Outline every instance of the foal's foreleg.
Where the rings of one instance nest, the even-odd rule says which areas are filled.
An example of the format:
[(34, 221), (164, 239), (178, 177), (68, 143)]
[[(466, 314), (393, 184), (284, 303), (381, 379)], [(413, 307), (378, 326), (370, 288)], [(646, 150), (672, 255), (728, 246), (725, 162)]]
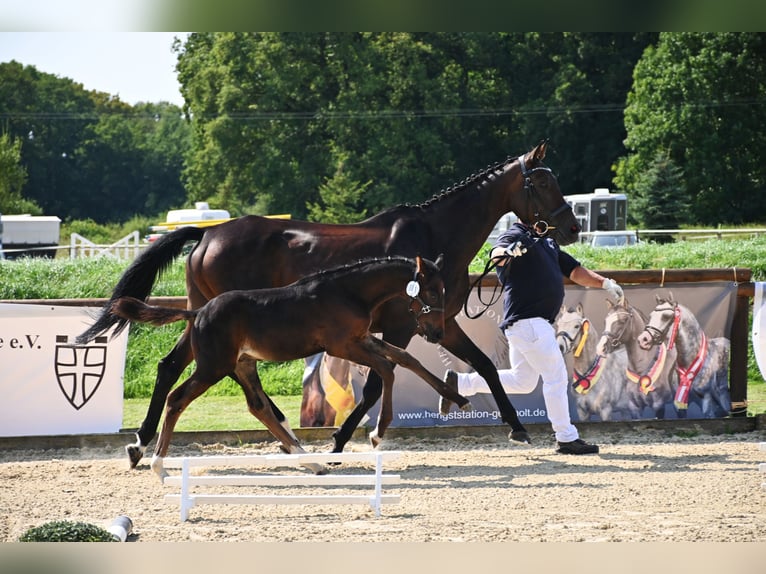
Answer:
[(451, 388), (425, 368), (417, 359), (405, 350), (379, 339), (373, 338), (375, 343), (379, 348), (378, 352), (394, 363), (413, 372), (419, 376), (441, 395), (454, 402), (463, 410), (471, 410), (472, 406), (467, 398), (461, 395), (455, 390)]

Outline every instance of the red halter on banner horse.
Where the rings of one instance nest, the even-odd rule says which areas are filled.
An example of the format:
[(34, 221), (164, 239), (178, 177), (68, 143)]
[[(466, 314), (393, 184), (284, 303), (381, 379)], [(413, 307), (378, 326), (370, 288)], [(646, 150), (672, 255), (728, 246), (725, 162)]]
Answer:
[(640, 412), (649, 407), (657, 419), (665, 418), (665, 407), (673, 401), (674, 390), (677, 385), (677, 376), (674, 366), (676, 359), (676, 349), (668, 349), (664, 343), (653, 349), (645, 349), (639, 344), (638, 337), (644, 331), (647, 319), (642, 312), (625, 301), (615, 304), (607, 300), (609, 309), (605, 319), (605, 329), (597, 347), (597, 353), (604, 355), (614, 352), (622, 346), (626, 350), (628, 363), (625, 375), (627, 379), (626, 392)]
[[(463, 403), (467, 401), (426, 370), (416, 359), (403, 350), (373, 336), (370, 331), (373, 310), (396, 297), (409, 303), (412, 324), (430, 341), (440, 340), (444, 332), (444, 285), (439, 273), (440, 259), (436, 264), (419, 258), (388, 257), (368, 260), (311, 275), (285, 287), (265, 289), (228, 291), (212, 299), (197, 311), (150, 306), (134, 298), (121, 298), (112, 303), (112, 311), (124, 319), (161, 325), (186, 319), (191, 327), (190, 336), (196, 367), (190, 377), (169, 395), (163, 427), (156, 445), (152, 468), (163, 480), (166, 475), (163, 463), (177, 419), (190, 403), (223, 378), (229, 375), (242, 386), (250, 411), (281, 441), (283, 450), (289, 453), (303, 452), (294, 434), (277, 419), (263, 390), (257, 371), (258, 360), (284, 361), (302, 358), (322, 351), (373, 368), (383, 379), (382, 406), (376, 430), (369, 435), (374, 445), (379, 441), (392, 419), (392, 395), (395, 364), (410, 369), (439, 391), (451, 394), (452, 398)], [(310, 464), (311, 471), (325, 472), (321, 465)]]
[[(215, 296), (229, 290), (284, 286), (307, 274), (362, 258), (390, 255), (421, 256), (432, 260), (444, 253), (445, 311), (445, 332), (440, 344), (454, 355), (469, 364), (487, 381), (503, 420), (511, 426), (510, 438), (527, 442), (529, 438), (501, 384), (491, 361), (466, 335), (455, 320), (470, 290), (468, 267), (500, 216), (512, 210), (525, 222), (550, 224), (549, 232), (562, 246), (576, 242), (580, 229), (552, 171), (543, 164), (548, 143), (542, 143), (526, 154), (498, 163), (421, 204), (393, 207), (356, 224), (336, 225), (246, 216), (209, 228), (184, 227), (161, 238), (139, 256), (126, 271), (113, 292), (111, 301), (126, 295), (146, 300), (159, 274), (178, 257), (187, 241), (198, 242), (187, 259), (188, 307), (196, 309)], [(188, 328), (168, 355), (160, 362), (155, 386), (147, 415), (138, 431), (138, 443), (127, 448), (133, 466), (137, 463), (157, 429), (165, 399), (177, 378), (192, 359)], [(374, 314), (372, 329), (392, 344), (404, 349), (416, 333), (406, 302), (396, 299), (381, 306)], [(361, 400), (333, 436), (335, 452), (341, 452), (366, 413), (382, 395), (381, 378), (372, 370), (365, 383)], [(114, 327), (123, 328), (126, 322), (113, 314), (108, 303), (92, 326), (78, 338), (84, 343)], [(283, 414), (271, 404), (281, 421)]]
[(690, 401), (699, 401), (703, 417), (726, 416), (730, 411), (730, 399), (728, 385), (728, 373), (730, 342), (724, 336), (708, 339), (693, 312), (687, 307), (676, 302), (671, 292), (667, 297), (656, 295), (656, 306), (649, 316), (648, 323), (638, 339), (641, 348), (648, 349), (665, 343), (669, 349), (677, 349), (676, 369), (679, 381), (674, 400), (676, 408), (682, 411), (686, 410)]

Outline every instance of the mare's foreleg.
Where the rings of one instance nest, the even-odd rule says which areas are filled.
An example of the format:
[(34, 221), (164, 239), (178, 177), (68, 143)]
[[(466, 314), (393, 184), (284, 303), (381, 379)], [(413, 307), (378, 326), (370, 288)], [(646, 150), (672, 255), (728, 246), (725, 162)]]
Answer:
[(163, 460), (167, 453), (175, 426), (181, 414), (188, 406), (192, 402), (220, 379), (215, 379), (203, 376), (197, 370), (185, 381), (168, 396), (164, 422), (157, 442), (151, 464), (151, 468), (163, 481), (168, 474), (164, 467)]
[(156, 379), (146, 416), (136, 434), (137, 440), (134, 444), (126, 445), (125, 449), (128, 456), (131, 468), (135, 468), (144, 455), (147, 446), (156, 434), (160, 419), (170, 390), (183, 371), (191, 362), (193, 358), (189, 340), (189, 327), (188, 325), (172, 350), (158, 363)]
[(500, 411), (502, 420), (511, 426), (511, 431), (509, 435), (509, 439), (517, 442), (530, 443), (531, 441), (528, 433), (520, 421), (516, 411), (504, 390), (500, 381), (496, 368), (490, 359), (474, 344), (457, 323), (453, 317), (445, 321), (445, 335), (440, 342), (443, 347), (462, 360), (471, 365), (486, 382)]

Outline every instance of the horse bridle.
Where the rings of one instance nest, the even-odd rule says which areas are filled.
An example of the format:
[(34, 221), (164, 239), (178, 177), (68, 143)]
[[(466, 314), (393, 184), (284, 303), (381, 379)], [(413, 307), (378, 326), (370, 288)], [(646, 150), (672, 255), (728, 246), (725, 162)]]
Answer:
[[(535, 172), (544, 171), (552, 175), (552, 170), (545, 166), (540, 166), (530, 169), (527, 168), (524, 159), (524, 155), (520, 155), (518, 159), (524, 182), (524, 188), (530, 201), (534, 201), (541, 205), (538, 195), (535, 190), (534, 184), (531, 177)], [(547, 221), (537, 219), (540, 215), (539, 211), (534, 211), (533, 215), (536, 220), (531, 226), (537, 234), (541, 236), (546, 235), (548, 231), (556, 229), (556, 227), (550, 225)], [(554, 221), (556, 217), (568, 210), (571, 210), (571, 206), (565, 199), (562, 204), (554, 210), (548, 215), (548, 219)]]
[(568, 353), (571, 349), (575, 347), (575, 339), (582, 334), (583, 322), (577, 330), (577, 333), (572, 337), (567, 331), (561, 330), (556, 333), (556, 338), (561, 337), (567, 342), (567, 347), (563, 354)]
[[(444, 308), (437, 307), (433, 307), (424, 302), (420, 296), (420, 284), (418, 280), (420, 273), (418, 269), (416, 269), (412, 280), (407, 284), (406, 292), (410, 299), (408, 310), (414, 317), (419, 330), (420, 330), (420, 323), (419, 319), (424, 315), (431, 313), (433, 311), (444, 311)], [(416, 301), (420, 304), (420, 308), (417, 312), (413, 310), (413, 305)]]
[[(661, 330), (647, 323), (644, 329), (649, 335), (654, 346), (655, 345), (659, 345), (666, 337), (667, 333), (673, 322), (673, 316)], [(655, 312), (660, 311), (660, 312), (671, 311), (675, 315), (677, 306), (670, 302), (666, 301), (655, 307)], [(665, 305), (668, 305), (668, 308), (661, 308)]]
[(628, 320), (624, 322), (621, 330), (618, 335), (614, 335), (609, 331), (605, 331), (602, 336), (606, 338), (608, 344), (611, 349), (615, 349), (620, 346), (623, 337), (628, 327), (633, 322), (633, 315), (632, 311), (627, 310), (614, 313), (616, 314), (628, 316)]

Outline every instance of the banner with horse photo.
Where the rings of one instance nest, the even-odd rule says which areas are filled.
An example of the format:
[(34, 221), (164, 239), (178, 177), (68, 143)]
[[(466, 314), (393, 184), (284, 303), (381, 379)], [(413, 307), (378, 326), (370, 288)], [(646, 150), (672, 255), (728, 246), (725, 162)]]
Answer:
[[(609, 301), (604, 290), (567, 285), (564, 303), (554, 326), (569, 374), (570, 413), (573, 421), (608, 421), (665, 418), (714, 418), (730, 414), (729, 377), (730, 333), (738, 285), (732, 282), (666, 283), (659, 287), (623, 285), (626, 298), (623, 306)], [(391, 427), (503, 425), (497, 406), (489, 390), (468, 396), (472, 410), (460, 410), (454, 405), (446, 416), (439, 412), (439, 394), (410, 371), (397, 367), (393, 396), (394, 418)], [(314, 359), (305, 372), (301, 426), (337, 426), (337, 415), (331, 402), (346, 412), (352, 402), (359, 402), (368, 369), (325, 355)], [(463, 330), (487, 355), (499, 369), (509, 369), (507, 340), (499, 327), (502, 315), (501, 299), (486, 307), (491, 289), (484, 287), (480, 294), (474, 288), (466, 306), (471, 317), (486, 309), (478, 318), (470, 319), (462, 311), (457, 320)], [(472, 368), (441, 347), (415, 336), (406, 349), (440, 379), (447, 369), (468, 373)], [(540, 382), (531, 393), (508, 395), (522, 423), (548, 423)], [(369, 426), (378, 418), (379, 404), (368, 411)], [(341, 378), (330, 373), (343, 373)]]

